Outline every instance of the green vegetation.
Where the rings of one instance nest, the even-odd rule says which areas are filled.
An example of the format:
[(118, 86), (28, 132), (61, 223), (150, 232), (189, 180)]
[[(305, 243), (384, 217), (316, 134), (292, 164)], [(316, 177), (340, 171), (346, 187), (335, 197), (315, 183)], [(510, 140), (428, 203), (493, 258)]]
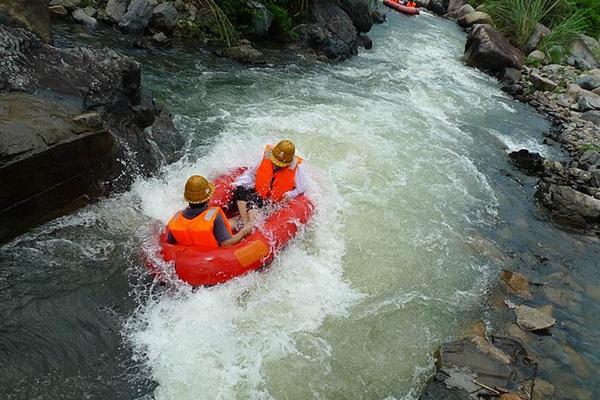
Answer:
[[(308, 0), (254, 0), (261, 4), (272, 14), (273, 18), (269, 31), (272, 36), (284, 38), (294, 37), (294, 29), (296, 25), (302, 22), (308, 7)], [(252, 33), (253, 28), (252, 24), (253, 18), (258, 16), (255, 8), (250, 7), (247, 0), (215, 0), (224, 13), (234, 26), (242, 33)]]
[(538, 23), (541, 23), (551, 29), (551, 33), (544, 39), (539, 48), (548, 53), (552, 48), (554, 54), (551, 58), (558, 58), (557, 47), (564, 48), (581, 33), (585, 33), (597, 38), (600, 33), (600, 0), (472, 0), (471, 4), (475, 5), (484, 4), (486, 12), (492, 17), (498, 29), (515, 45), (523, 49)]
[(580, 145), (579, 150), (582, 154), (583, 153), (587, 151), (595, 151), (600, 152), (600, 145), (589, 143)]

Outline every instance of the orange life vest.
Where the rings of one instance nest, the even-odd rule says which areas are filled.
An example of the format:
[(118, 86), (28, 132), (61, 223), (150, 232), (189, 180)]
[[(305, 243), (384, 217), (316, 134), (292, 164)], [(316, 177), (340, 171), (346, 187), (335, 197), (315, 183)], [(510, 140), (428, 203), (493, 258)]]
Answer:
[(408, 7), (414, 7), (412, 8), (416, 7), (416, 3), (412, 1), (409, 1), (407, 4)]
[(220, 246), (213, 232), (214, 224), (216, 217), (220, 214), (230, 234), (232, 234), (231, 227), (227, 218), (220, 207), (210, 207), (199, 215), (191, 220), (184, 217), (181, 211), (176, 214), (168, 223), (168, 228), (178, 244), (201, 247), (207, 250), (215, 249)]
[(255, 189), (262, 199), (269, 199), (277, 202), (282, 200), (285, 193), (294, 189), (295, 185), (295, 174), (298, 167), (302, 162), (302, 158), (295, 156), (293, 161), (288, 167), (280, 169), (275, 172), (273, 163), (270, 159), (272, 148), (268, 144), (265, 149), (263, 159), (257, 170), (256, 174)]

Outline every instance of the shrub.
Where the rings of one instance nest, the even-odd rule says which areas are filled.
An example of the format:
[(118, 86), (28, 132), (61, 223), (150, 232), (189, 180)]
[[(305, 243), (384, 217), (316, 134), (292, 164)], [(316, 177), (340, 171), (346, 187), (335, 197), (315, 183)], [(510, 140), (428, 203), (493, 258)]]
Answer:
[(576, 10), (576, 11), (568, 15), (558, 22), (553, 25), (551, 31), (542, 41), (539, 46), (539, 48), (547, 52), (550, 48), (558, 46), (563, 48), (567, 46), (581, 34), (584, 33), (587, 27), (587, 19), (585, 10)]

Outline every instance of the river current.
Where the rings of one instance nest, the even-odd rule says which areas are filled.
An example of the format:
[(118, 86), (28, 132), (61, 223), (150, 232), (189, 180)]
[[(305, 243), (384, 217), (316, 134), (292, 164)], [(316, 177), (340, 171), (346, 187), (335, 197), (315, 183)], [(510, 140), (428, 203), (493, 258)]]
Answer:
[[(530, 264), (541, 245), (551, 265), (534, 269), (538, 277), (567, 266), (580, 276), (593, 269), (598, 245), (555, 229), (530, 203), (531, 190), (519, 182), (527, 179), (508, 164), (507, 149), (527, 148), (547, 153), (556, 151), (541, 143), (549, 124), (532, 110), (504, 95), (495, 79), (463, 65), (461, 58), (465, 36), (453, 23), (424, 14), (414, 19), (390, 13), (388, 22), (372, 30), (375, 47), (344, 63), (326, 64), (300, 58), (265, 67), (243, 67), (200, 50), (132, 51), (116, 33), (89, 34), (60, 29), (58, 45), (81, 44), (116, 47), (142, 62), (144, 85), (173, 112), (176, 124), (188, 140), (183, 159), (162, 169), (158, 177), (137, 180), (132, 189), (54, 221), (0, 247), (0, 340), (2, 397), (12, 399), (96, 398), (127, 399), (414, 399), (433, 371), (433, 350), (443, 342), (458, 336), (475, 320), (484, 320), (491, 329), (503, 324), (485, 305), (486, 294), (497, 283), (500, 269), (510, 264)], [(214, 287), (194, 290), (178, 283), (166, 288), (151, 284), (140, 260), (140, 247), (152, 246), (158, 220), (163, 223), (184, 204), (180, 194), (188, 175), (199, 173), (213, 178), (235, 167), (255, 163), (264, 145), (282, 138), (293, 139), (311, 174), (310, 195), (317, 203), (317, 214), (308, 227), (268, 268)], [(598, 334), (583, 308), (597, 311), (597, 280), (578, 277), (573, 284), (583, 288), (564, 320), (574, 325), (555, 335), (577, 351), (588, 366), (598, 362)], [(549, 354), (550, 371), (574, 365), (571, 358)], [(594, 375), (576, 375), (574, 385), (595, 393)]]

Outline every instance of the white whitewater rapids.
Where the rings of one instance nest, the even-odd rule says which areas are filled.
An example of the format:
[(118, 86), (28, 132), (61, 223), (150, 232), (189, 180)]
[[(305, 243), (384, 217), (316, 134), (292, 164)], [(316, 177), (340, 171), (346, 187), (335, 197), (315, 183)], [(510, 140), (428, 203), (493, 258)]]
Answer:
[[(477, 308), (496, 268), (484, 261), (468, 246), (481, 230), (496, 224), (498, 201), (481, 165), (503, 157), (504, 145), (537, 144), (539, 131), (527, 132), (535, 117), (502, 94), (495, 80), (464, 66), (460, 58), (465, 35), (449, 22), (425, 16), (410, 18), (390, 14), (389, 23), (374, 28), (374, 49), (344, 63), (327, 66), (239, 69), (232, 78), (229, 63), (216, 70), (200, 65), (186, 92), (174, 95), (179, 104), (189, 104), (187, 111), (175, 110), (179, 127), (190, 136), (190, 147), (184, 160), (166, 168), (162, 177), (137, 182), (129, 196), (139, 199), (144, 215), (166, 221), (182, 204), (181, 192), (188, 175), (199, 173), (213, 178), (235, 166), (255, 163), (265, 144), (285, 137), (294, 140), (312, 175), (311, 193), (319, 212), (305, 231), (266, 269), (214, 287), (195, 290), (182, 286), (144, 301), (125, 326), (124, 334), (157, 385), (155, 399), (408, 399), (416, 396), (432, 367), (431, 350), (459, 331)], [(193, 141), (198, 125), (217, 125), (221, 130), (208, 141)]]

